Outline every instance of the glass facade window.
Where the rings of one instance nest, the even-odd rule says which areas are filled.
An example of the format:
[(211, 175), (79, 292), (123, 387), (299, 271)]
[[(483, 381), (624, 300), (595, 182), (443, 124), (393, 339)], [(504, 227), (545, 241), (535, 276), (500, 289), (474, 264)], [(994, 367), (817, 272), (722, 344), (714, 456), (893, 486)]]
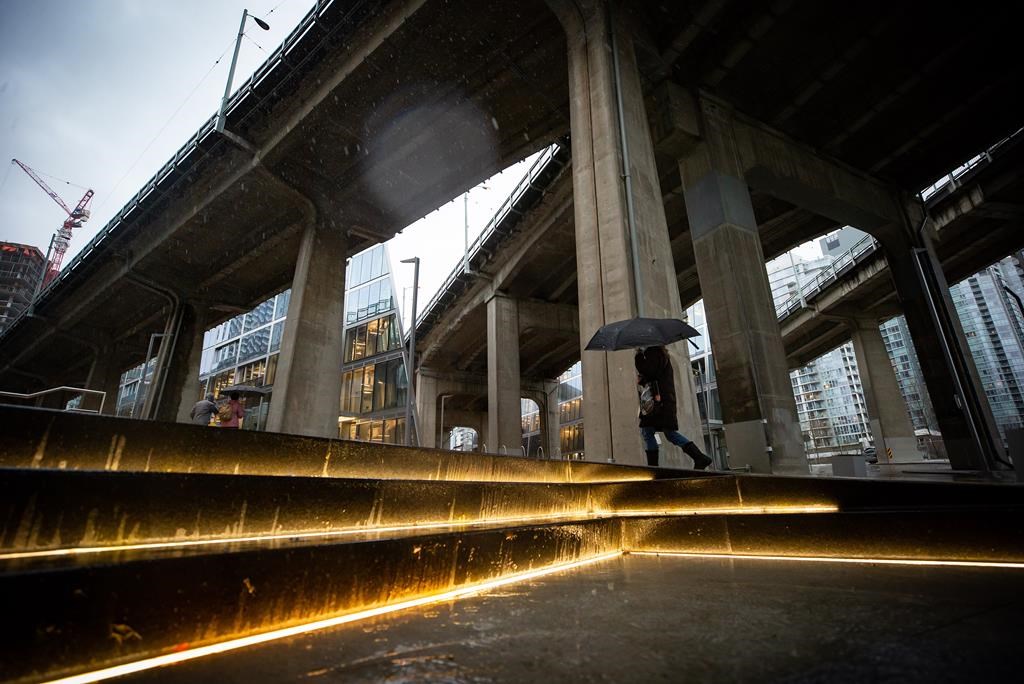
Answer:
[(236, 365), (237, 361), (238, 343), (239, 342), (235, 341), (214, 350), (214, 369), (219, 370)]
[(267, 362), (264, 358), (260, 360), (247, 364), (238, 368), (236, 379), (236, 384), (243, 385), (261, 386), (264, 382), (267, 368)]
[(345, 352), (344, 359), (346, 363), (363, 359), (402, 348), (395, 315), (387, 316), (347, 330), (345, 334)]
[(290, 300), (290, 289), (277, 295), (274, 313), (274, 318), (275, 320), (283, 318), (286, 316)]
[(346, 325), (352, 324), (382, 314), (395, 308), (392, 286), (389, 278), (384, 278), (351, 290), (346, 298)]
[(269, 350), (269, 343), (272, 329), (268, 326), (259, 329), (242, 337), (240, 343), (238, 361), (240, 363), (250, 360), (259, 356), (265, 356)]
[(275, 305), (273, 297), (262, 303), (244, 316), (244, 321), (243, 332), (248, 332), (267, 324), (273, 319)]
[(274, 324), (271, 329), (270, 344), (270, 352), (274, 352), (279, 351), (283, 335), (284, 321), (279, 322)]
[(370, 364), (342, 372), (342, 385), (341, 412), (350, 415), (359, 415), (389, 409), (404, 407), (406, 399), (407, 383), (403, 359), (399, 357)]

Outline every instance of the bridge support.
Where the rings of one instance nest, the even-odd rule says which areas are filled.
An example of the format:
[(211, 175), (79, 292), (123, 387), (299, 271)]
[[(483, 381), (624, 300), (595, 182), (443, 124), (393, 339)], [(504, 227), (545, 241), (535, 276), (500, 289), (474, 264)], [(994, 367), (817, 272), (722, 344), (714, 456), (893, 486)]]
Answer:
[[(629, 23), (620, 18), (613, 3), (602, 0), (576, 1), (548, 0), (567, 33), (573, 165), (573, 179), (581, 344), (583, 348), (600, 326), (642, 314), (649, 317), (679, 317), (682, 312), (651, 137)], [(641, 465), (646, 463), (638, 431), (634, 365), (631, 351), (607, 352), (584, 351), (582, 355), (583, 398), (588, 459)], [(675, 374), (680, 430), (691, 437), (699, 436), (701, 423), (686, 344), (669, 346)], [(635, 231), (636, 259), (632, 253), (630, 228)]]
[(206, 319), (206, 307), (193, 301), (183, 301), (180, 323), (172, 341), (173, 347), (166, 355), (164, 363), (168, 364), (161, 397), (154, 418), (159, 420), (190, 423), (189, 412), (198, 398), (198, 382)]
[(747, 183), (737, 161), (737, 144), (728, 114), (709, 102), (701, 102), (704, 140), (680, 162), (688, 218), (716, 365), (730, 465), (737, 468), (748, 464), (755, 473), (806, 473), (808, 469), (783, 344), (764, 264), (765, 260)]
[[(86, 388), (106, 392), (101, 415), (116, 415), (118, 394), (120, 389), (120, 380), (125, 368), (128, 364), (122, 353), (116, 344), (108, 344), (99, 348), (99, 352), (95, 357), (91, 366), (86, 384)], [(99, 408), (99, 399), (88, 395), (83, 401), (83, 407), (94, 410)]]
[(347, 239), (343, 229), (334, 224), (335, 216), (321, 212), (317, 219), (310, 221), (304, 230), (296, 266), (267, 426), (267, 431), (335, 438), (338, 434), (338, 417), (343, 349), (343, 300)]
[[(919, 206), (909, 205), (910, 215), (905, 225), (894, 225), (876, 235), (884, 248), (895, 286), (913, 341), (951, 465), (956, 469), (994, 470), (1000, 467), (998, 461), (1004, 454), (1001, 438), (950, 294), (948, 285), (935, 252), (930, 233), (931, 226), (924, 219)], [(912, 224), (915, 217), (921, 231)]]
[(538, 406), (540, 418), (540, 430), (539, 445), (543, 448), (544, 458), (555, 458), (560, 452), (560, 419), (558, 397), (558, 380), (548, 380), (541, 383), (537, 390), (524, 389), (523, 393), (525, 397), (534, 401)]
[[(877, 452), (879, 463), (920, 461), (914, 430), (876, 319), (862, 319), (851, 320), (851, 333), (861, 384), (863, 388), (872, 435)], [(887, 456), (889, 449), (893, 455), (890, 462)]]
[(488, 428), (485, 440), (493, 453), (503, 445), (512, 453), (519, 450), (522, 437), (521, 408), (518, 301), (500, 294), (495, 294), (487, 303), (487, 347), (488, 369), (487, 385), (488, 399)]

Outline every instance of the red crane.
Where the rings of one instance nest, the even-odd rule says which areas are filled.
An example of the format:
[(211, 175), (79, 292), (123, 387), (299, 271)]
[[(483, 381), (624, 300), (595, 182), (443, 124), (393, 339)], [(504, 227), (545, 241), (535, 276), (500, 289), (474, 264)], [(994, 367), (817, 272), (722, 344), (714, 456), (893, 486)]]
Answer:
[(87, 206), (95, 193), (89, 188), (73, 209), (53, 190), (46, 183), (33, 169), (17, 159), (12, 159), (12, 163), (17, 165), (27, 174), (67, 213), (68, 217), (53, 236), (48, 254), (48, 266), (42, 283), (44, 287), (58, 275), (64, 255), (70, 243), (73, 228), (77, 228), (90, 218), (90, 211)]

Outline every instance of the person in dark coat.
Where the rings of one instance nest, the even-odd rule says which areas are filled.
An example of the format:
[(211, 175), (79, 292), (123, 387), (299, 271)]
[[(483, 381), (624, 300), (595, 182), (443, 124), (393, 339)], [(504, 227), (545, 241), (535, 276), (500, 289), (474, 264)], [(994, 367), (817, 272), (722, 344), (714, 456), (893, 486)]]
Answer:
[(639, 423), (646, 450), (648, 466), (658, 466), (659, 445), (655, 437), (655, 432), (662, 432), (669, 441), (682, 448), (684, 452), (694, 460), (694, 469), (703, 470), (713, 462), (697, 446), (678, 431), (676, 397), (672, 364), (664, 345), (638, 349), (634, 359), (638, 375), (637, 382), (641, 397), (641, 411)]

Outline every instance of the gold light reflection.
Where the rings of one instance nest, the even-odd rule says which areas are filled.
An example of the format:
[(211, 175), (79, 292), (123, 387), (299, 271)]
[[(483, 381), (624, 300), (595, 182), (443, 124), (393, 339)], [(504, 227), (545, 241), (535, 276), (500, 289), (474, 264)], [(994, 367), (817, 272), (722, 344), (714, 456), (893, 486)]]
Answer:
[(0, 561), (42, 558), (50, 558), (130, 551), (172, 549), (182, 549), (192, 547), (286, 540), (322, 539), (367, 534), (380, 534), (438, 529), (459, 529), (494, 525), (542, 523), (588, 520), (619, 517), (666, 517), (708, 515), (808, 514), (838, 512), (837, 506), (819, 505), (791, 505), (787, 506), (761, 506), (635, 510), (600, 510), (481, 519), (468, 521), (425, 522), (386, 526), (365, 526), (326, 530), (200, 539), (188, 539), (130, 544), (76, 547), (0, 554)]
[(937, 566), (1024, 569), (1023, 562), (938, 560), (916, 559), (864, 558), (773, 555), (737, 554), (726, 554), (691, 552), (659, 551), (630, 551), (628, 555), (647, 556), (666, 556), (698, 558), (790, 561), (828, 563), (869, 564), (915, 566)]
[(366, 610), (298, 625), (155, 657), (56, 680), (50, 680), (50, 684), (85, 684), (109, 679), (212, 655), (322, 630), (378, 616), (431, 604), (450, 601), (511, 584), (521, 582), (615, 558), (622, 555), (621, 550), (571, 562), (558, 564), (539, 569), (467, 586), (441, 593)]

